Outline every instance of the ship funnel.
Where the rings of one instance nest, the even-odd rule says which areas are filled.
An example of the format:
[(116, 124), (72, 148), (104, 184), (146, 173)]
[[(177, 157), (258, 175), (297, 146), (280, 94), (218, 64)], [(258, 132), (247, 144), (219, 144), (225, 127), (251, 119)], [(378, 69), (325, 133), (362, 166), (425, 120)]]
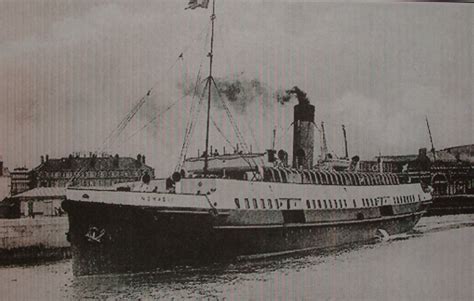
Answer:
[[(294, 123), (293, 146), (293, 168), (299, 168), (310, 169), (313, 165), (314, 139), (314, 123), (315, 107), (309, 103), (305, 93), (298, 89), (295, 93), (298, 99), (299, 103), (294, 106)], [(297, 90), (297, 87), (293, 88)]]

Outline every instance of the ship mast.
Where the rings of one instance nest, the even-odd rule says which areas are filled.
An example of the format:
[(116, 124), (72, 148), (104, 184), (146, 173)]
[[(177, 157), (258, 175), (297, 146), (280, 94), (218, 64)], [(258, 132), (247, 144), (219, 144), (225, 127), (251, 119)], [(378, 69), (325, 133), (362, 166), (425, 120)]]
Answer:
[(425, 116), (426, 118), (426, 122), (428, 130), (430, 140), (431, 144), (431, 150), (433, 154), (433, 160), (436, 161), (436, 154), (433, 141), (431, 132), (429, 122), (427, 116)]
[(344, 138), (344, 142), (345, 154), (345, 158), (348, 158), (349, 157), (348, 152), (347, 140), (346, 133), (345, 125), (342, 125), (342, 129)]
[(322, 137), (321, 154), (322, 160), (326, 160), (327, 158), (328, 151), (326, 137), (325, 133), (324, 122), (321, 122)]
[(214, 33), (214, 22), (216, 17), (215, 14), (215, 0), (213, 0), (212, 8), (211, 21), (211, 29), (210, 52), (208, 53), (209, 61), (209, 75), (207, 79), (208, 95), (207, 119), (206, 132), (205, 146), (204, 167), (203, 171), (206, 175), (208, 172), (208, 168), (209, 146), (209, 136), (210, 118), (211, 96), (211, 87), (214, 80), (212, 76), (213, 53)]

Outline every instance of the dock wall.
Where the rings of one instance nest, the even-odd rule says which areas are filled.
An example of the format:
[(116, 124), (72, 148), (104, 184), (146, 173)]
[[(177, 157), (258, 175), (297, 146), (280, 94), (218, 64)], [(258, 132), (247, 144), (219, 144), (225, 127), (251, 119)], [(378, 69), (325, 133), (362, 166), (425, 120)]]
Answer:
[(6, 264), (18, 261), (39, 260), (53, 258), (62, 258), (71, 256), (69, 251), (70, 245), (66, 237), (66, 232), (68, 232), (68, 219), (66, 215), (61, 217), (47, 217), (29, 218), (7, 219), (0, 219), (0, 264)]

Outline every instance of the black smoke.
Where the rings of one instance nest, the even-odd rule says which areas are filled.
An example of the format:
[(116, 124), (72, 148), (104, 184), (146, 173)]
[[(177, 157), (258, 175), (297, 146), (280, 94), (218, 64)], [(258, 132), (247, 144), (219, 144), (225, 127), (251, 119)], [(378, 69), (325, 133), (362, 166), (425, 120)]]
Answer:
[[(270, 102), (276, 100), (279, 104), (284, 105), (289, 102), (295, 97), (300, 104), (309, 104), (310, 102), (305, 92), (295, 86), (292, 89), (272, 91), (270, 87), (257, 79), (246, 79), (239, 76), (235, 76), (231, 78), (215, 78), (215, 84), (212, 85), (212, 97), (214, 105), (219, 109), (223, 109), (222, 98), (239, 113), (245, 113), (249, 106), (257, 102), (261, 102), (265, 107), (270, 105)], [(186, 96), (207, 97), (207, 92), (202, 90), (206, 87), (207, 79), (198, 81), (197, 90), (195, 85), (197, 81), (188, 80), (185, 82), (178, 83), (178, 87)]]
[(295, 86), (291, 89), (289, 89), (285, 91), (280, 90), (276, 92), (276, 98), (279, 103), (284, 105), (285, 104), (291, 101), (294, 95), (298, 101), (299, 104), (309, 104), (310, 102), (308, 98), (306, 93), (296, 86)]

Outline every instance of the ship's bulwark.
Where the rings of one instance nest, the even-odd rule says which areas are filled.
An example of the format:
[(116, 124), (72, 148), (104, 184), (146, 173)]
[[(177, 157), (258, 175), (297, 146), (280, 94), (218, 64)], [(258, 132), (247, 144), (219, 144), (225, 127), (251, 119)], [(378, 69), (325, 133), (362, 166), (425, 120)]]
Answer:
[(76, 275), (154, 270), (159, 267), (164, 268), (177, 265), (193, 265), (211, 262), (232, 260), (239, 257), (250, 257), (329, 247), (376, 239), (378, 229), (385, 229), (390, 235), (410, 231), (418, 221), (424, 211), (424, 205), (420, 204), (420, 208), (416, 212), (395, 216), (387, 216), (373, 219), (320, 223), (292, 223), (276, 225), (234, 227), (230, 226), (218, 226), (219, 220), (225, 219), (226, 215), (216, 214), (203, 209), (197, 209), (185, 212), (165, 212), (158, 209), (134, 206), (103, 204), (93, 204), (86, 202), (65, 201), (62, 206), (69, 212), (70, 226), (69, 238), (72, 242), (73, 270)]

